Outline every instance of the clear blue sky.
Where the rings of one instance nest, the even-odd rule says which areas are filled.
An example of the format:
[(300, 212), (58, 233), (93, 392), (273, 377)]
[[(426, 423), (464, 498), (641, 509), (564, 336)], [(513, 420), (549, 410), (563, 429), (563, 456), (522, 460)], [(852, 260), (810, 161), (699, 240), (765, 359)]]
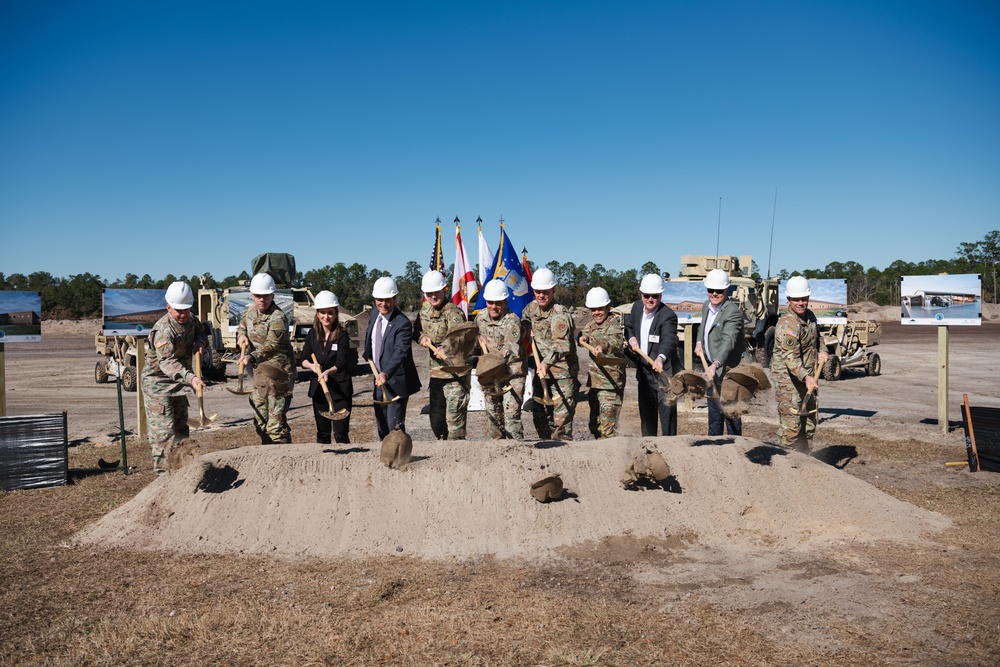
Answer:
[(751, 254), (766, 272), (774, 201), (777, 194), (771, 274), (850, 260), (882, 269), (893, 261), (952, 258), (960, 241), (977, 241), (1000, 224), (1000, 5), (993, 1), (669, 2), (185, 2), (0, 2), (0, 273), (42, 271), (62, 277), (88, 272), (111, 278), (211, 273), (219, 278), (246, 270), (253, 255), (267, 251), (292, 252), (301, 270), (352, 261), (400, 273), (411, 258), (427, 265), (436, 217), (442, 217), (446, 263), (454, 260), (452, 218), (460, 216), (467, 253), (476, 261), (475, 217), (482, 215), (489, 244), (496, 247), (501, 214), (513, 243), (540, 265), (553, 259), (626, 270), (650, 260), (675, 273), (682, 254), (715, 254), (721, 198), (721, 254)]

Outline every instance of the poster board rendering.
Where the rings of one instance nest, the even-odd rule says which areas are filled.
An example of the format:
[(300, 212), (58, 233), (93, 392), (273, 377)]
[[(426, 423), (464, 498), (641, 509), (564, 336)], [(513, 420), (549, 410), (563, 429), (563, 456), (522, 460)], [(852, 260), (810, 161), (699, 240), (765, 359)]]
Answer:
[(41, 301), (39, 292), (28, 292), (16, 291), (0, 291), (0, 342), (41, 342)]
[[(809, 299), (809, 308), (816, 316), (819, 324), (847, 324), (847, 284), (846, 279), (809, 279), (809, 285), (811, 293)], [(786, 279), (779, 282), (778, 294), (779, 316), (787, 312)]]
[(103, 293), (103, 335), (108, 336), (128, 335), (139, 336), (148, 336), (149, 331), (166, 312), (165, 289), (105, 289)]
[(901, 323), (905, 325), (953, 325), (976, 326), (981, 324), (981, 276), (977, 274), (902, 276), (901, 281)]

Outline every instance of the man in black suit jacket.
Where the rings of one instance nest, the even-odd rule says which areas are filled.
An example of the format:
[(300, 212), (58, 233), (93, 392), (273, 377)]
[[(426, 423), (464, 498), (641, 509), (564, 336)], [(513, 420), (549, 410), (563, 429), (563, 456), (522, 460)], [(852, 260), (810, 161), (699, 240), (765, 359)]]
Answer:
[(630, 316), (626, 322), (626, 336), (630, 348), (644, 350), (654, 363), (652, 367), (641, 357), (634, 358), (637, 367), (636, 376), (638, 383), (638, 403), (642, 436), (657, 436), (657, 419), (660, 425), (662, 435), (677, 435), (677, 407), (668, 403), (666, 392), (659, 389), (656, 373), (663, 371), (669, 378), (679, 366), (679, 358), (677, 352), (677, 317), (673, 310), (662, 303), (663, 279), (654, 273), (643, 277), (640, 286), (641, 298), (633, 304)]
[(395, 305), (398, 290), (393, 279), (388, 276), (377, 279), (373, 288), (376, 309), (372, 313), (365, 337), (364, 358), (374, 361), (376, 368), (374, 398), (383, 400), (383, 385), (394, 395), (399, 396), (400, 400), (384, 405), (374, 404), (379, 440), (383, 439), (397, 427), (405, 431), (405, 413), (409, 395), (418, 391), (421, 385), (411, 352), (412, 323)]

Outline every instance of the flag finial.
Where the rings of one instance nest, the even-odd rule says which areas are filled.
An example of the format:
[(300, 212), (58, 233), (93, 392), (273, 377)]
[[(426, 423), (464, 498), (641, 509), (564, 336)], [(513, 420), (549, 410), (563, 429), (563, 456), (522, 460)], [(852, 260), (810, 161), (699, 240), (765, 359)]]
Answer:
[(457, 226), (460, 222), (460, 220), (458, 216), (456, 216), (454, 220), (454, 222)]

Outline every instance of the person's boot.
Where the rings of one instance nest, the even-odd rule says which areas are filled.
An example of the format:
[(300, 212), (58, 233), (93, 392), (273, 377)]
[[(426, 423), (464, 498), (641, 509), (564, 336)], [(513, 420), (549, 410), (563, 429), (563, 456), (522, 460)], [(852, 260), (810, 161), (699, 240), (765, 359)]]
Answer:
[(167, 472), (167, 465), (166, 456), (162, 455), (153, 455), (153, 470), (155, 474), (159, 475), (163, 474)]

